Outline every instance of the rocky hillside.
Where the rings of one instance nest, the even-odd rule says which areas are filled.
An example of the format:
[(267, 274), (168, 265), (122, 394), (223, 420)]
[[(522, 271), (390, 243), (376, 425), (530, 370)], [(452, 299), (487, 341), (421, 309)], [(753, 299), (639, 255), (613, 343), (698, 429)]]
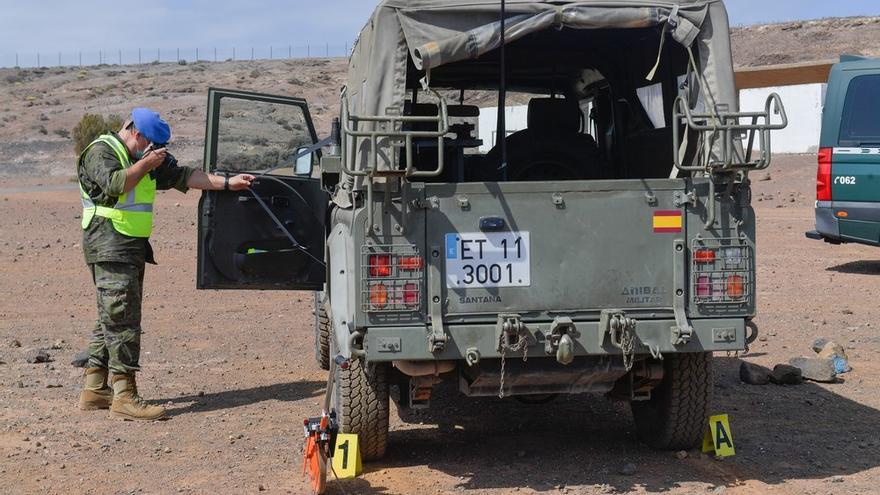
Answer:
[[(274, 60), (179, 64), (165, 63), (131, 66), (55, 67), (32, 69), (0, 69), (0, 177), (31, 176), (73, 176), (74, 156), (70, 132), (85, 112), (126, 115), (132, 106), (140, 105), (154, 108), (166, 115), (173, 125), (174, 139), (172, 150), (184, 163), (197, 164), (201, 161), (207, 88), (212, 86), (302, 96), (308, 100), (320, 134), (326, 133), (332, 116), (336, 114), (338, 93), (345, 77), (346, 61), (342, 59), (307, 59), (303, 60)], [(860, 17), (786, 23), (734, 28), (731, 32), (736, 66), (754, 66), (835, 58), (843, 52), (880, 57), (880, 17)]]

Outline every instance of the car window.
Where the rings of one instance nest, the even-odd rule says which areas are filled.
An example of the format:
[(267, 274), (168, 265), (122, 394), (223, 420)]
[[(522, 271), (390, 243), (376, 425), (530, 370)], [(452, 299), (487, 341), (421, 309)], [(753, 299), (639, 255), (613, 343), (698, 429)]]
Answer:
[(880, 75), (867, 75), (856, 77), (850, 82), (845, 99), (842, 116), (839, 141), (848, 141), (863, 144), (880, 144)]
[(295, 154), (298, 147), (311, 145), (312, 141), (302, 107), (227, 97), (221, 99), (219, 110), (217, 164), (230, 171), (261, 170), (283, 166), (274, 173), (285, 175), (293, 173), (293, 162), (289, 159)]

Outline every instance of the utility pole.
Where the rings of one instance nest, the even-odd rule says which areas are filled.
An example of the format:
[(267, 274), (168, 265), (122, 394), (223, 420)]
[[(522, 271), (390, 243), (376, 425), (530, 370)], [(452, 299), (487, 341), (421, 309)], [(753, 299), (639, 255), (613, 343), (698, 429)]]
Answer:
[(177, 48), (177, 60), (179, 63), (180, 59), (180, 50), (181, 49)]
[(61, 56), (61, 52), (59, 52), (58, 55), (58, 66), (60, 67), (62, 64)]
[(78, 54), (79, 64), (80, 67), (82, 67), (82, 54), (81, 50)]
[(198, 62), (199, 58), (199, 50), (197, 46), (195, 50), (196, 55), (195, 57), (195, 61)]
[(289, 44), (288, 49), (288, 59), (292, 58), (292, 46), (293, 45)]
[(18, 67), (19, 67), (19, 56), (17, 52), (15, 55), (15, 66)]
[(118, 52), (118, 60), (119, 64), (117, 65), (122, 65), (122, 53), (121, 48)]
[(307, 44), (307, 58), (310, 57), (310, 46), (311, 45)]
[(40, 54), (41, 53), (37, 52), (37, 62), (36, 66), (39, 67), (40, 67)]
[(325, 52), (325, 57), (329, 58), (329, 43), (326, 43)]
[(271, 61), (273, 58), (273, 48), (270, 44), (270, 49), (269, 51), (270, 57), (269, 57)]
[(254, 59), (254, 49), (252, 46), (251, 51), (251, 61), (255, 60)]
[(138, 64), (140, 64), (142, 63), (141, 48), (138, 48)]
[(156, 61), (159, 62), (160, 60), (161, 49), (159, 48), (157, 48), (157, 56)]
[(215, 46), (213, 50), (214, 52), (214, 62), (217, 62), (217, 49)]

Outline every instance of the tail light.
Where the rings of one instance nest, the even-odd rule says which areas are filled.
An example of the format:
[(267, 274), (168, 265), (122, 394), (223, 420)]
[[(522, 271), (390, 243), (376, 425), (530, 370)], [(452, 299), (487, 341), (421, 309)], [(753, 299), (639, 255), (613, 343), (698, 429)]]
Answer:
[(714, 263), (716, 258), (714, 250), (708, 249), (699, 249), (694, 252), (694, 262), (699, 263)]
[(753, 250), (748, 240), (740, 238), (716, 238), (704, 239), (694, 239), (691, 249), (692, 254), (691, 265), (692, 296), (695, 303), (704, 305), (703, 312), (708, 308), (719, 309), (724, 306), (732, 306), (746, 311), (753, 301), (754, 289), (754, 265)]
[(391, 254), (374, 254), (369, 256), (369, 273), (371, 277), (389, 277), (392, 275)]
[(419, 256), (405, 256), (400, 258), (399, 263), (399, 269), (410, 272), (415, 271), (420, 271), (423, 267), (423, 259)]
[(422, 307), (422, 299), (424, 295), (424, 270), (426, 261), (415, 245), (403, 244), (377, 245), (372, 244), (361, 246), (361, 307), (364, 312), (373, 313), (409, 313), (411, 316), (399, 315), (400, 322), (419, 317), (416, 312)]
[(375, 308), (381, 309), (386, 307), (388, 304), (388, 291), (386, 286), (381, 283), (375, 283), (370, 285), (369, 293), (370, 301), (370, 305)]
[(410, 308), (414, 308), (419, 306), (420, 298), (419, 289), (419, 285), (413, 282), (409, 282), (404, 284), (403, 291), (403, 299), (404, 305)]
[(831, 176), (833, 148), (820, 148), (818, 155), (818, 164), (816, 185), (817, 191), (817, 201), (832, 201)]
[(711, 298), (713, 293), (712, 287), (712, 283), (710, 277), (706, 275), (701, 275), (696, 278), (696, 282), (695, 293), (698, 298)]
[(729, 298), (734, 299), (741, 299), (744, 294), (744, 289), (743, 276), (739, 275), (731, 275), (727, 277), (726, 288), (726, 294)]

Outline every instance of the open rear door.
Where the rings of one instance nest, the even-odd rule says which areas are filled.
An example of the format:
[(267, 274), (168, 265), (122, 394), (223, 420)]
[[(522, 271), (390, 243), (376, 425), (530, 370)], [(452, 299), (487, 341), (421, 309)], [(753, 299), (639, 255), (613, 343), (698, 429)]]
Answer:
[(311, 178), (312, 164), (317, 163), (319, 151), (302, 154), (318, 140), (305, 101), (301, 99), (237, 91), (209, 89), (204, 166), (206, 171), (221, 174), (251, 173), (257, 177), (249, 191), (204, 191), (199, 204), (197, 289), (263, 289), (320, 290), (325, 279), (324, 253), (325, 219), (328, 197), (320, 187), (319, 179)]

